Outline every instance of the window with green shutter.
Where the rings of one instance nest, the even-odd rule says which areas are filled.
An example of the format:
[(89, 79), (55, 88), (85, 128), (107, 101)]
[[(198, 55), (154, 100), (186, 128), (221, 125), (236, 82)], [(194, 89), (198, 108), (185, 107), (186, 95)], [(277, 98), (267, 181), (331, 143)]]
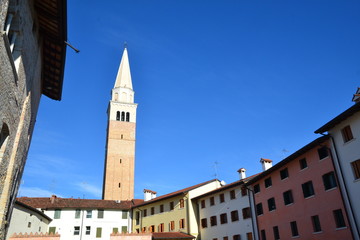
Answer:
[(122, 214), (122, 219), (127, 219), (128, 215), (128, 212), (127, 211), (123, 211)]
[(97, 228), (96, 231), (96, 238), (101, 238), (102, 232), (102, 228)]
[(76, 209), (75, 216), (76, 219), (79, 219), (80, 217), (81, 210), (80, 209)]
[(61, 209), (55, 209), (54, 215), (54, 219), (60, 219), (61, 213)]
[(123, 233), (127, 233), (127, 226), (122, 226), (121, 231)]
[(118, 228), (113, 228), (113, 231), (112, 232), (116, 234), (117, 232), (118, 234)]
[(56, 227), (49, 227), (49, 234), (55, 234), (56, 232)]

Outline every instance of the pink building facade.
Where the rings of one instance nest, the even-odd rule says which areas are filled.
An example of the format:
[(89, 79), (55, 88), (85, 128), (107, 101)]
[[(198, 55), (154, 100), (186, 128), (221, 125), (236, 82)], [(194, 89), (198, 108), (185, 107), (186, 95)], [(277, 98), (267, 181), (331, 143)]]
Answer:
[(329, 149), (329, 137), (323, 136), (313, 141), (282, 161), (266, 170), (247, 183), (248, 187), (251, 191), (253, 218), (258, 228), (256, 239), (266, 240), (267, 239), (289, 239), (293, 238), (310, 240), (308, 239), (353, 239), (347, 217), (339, 187), (336, 174), (334, 170), (333, 161)]

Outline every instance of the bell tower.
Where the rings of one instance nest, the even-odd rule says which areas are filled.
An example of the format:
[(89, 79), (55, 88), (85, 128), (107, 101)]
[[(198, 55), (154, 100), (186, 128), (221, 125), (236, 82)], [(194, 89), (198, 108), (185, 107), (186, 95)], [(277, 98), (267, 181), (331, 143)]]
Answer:
[(108, 122), (105, 160), (102, 198), (105, 200), (130, 200), (134, 198), (134, 181), (135, 159), (135, 142), (136, 120), (136, 113), (137, 105), (134, 101), (134, 92), (132, 86), (132, 82), (128, 57), (127, 48), (125, 47), (116, 79), (114, 87), (111, 93), (111, 99), (108, 108)]

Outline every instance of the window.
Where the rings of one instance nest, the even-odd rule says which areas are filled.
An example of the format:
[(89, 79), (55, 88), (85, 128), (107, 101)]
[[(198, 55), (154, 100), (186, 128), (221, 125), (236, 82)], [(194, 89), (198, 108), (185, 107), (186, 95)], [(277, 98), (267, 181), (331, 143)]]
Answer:
[(217, 220), (216, 216), (211, 216), (210, 219), (210, 226), (216, 226), (217, 224)]
[(297, 225), (296, 221), (292, 221), (294, 222), (290, 222), (291, 229), (292, 235), (293, 237), (298, 236), (299, 236), (298, 231)]
[(179, 223), (180, 229), (184, 229), (185, 227), (185, 219), (180, 219)]
[(308, 181), (310, 182), (307, 182), (303, 184), (302, 183), (302, 187), (304, 198), (306, 198), (310, 197), (314, 195), (314, 191), (312, 181)]
[(227, 219), (227, 214), (225, 213), (221, 214), (220, 215), (220, 223), (222, 224), (226, 224), (228, 222)]
[(287, 205), (288, 205), (294, 202), (293, 200), (292, 191), (290, 190), (287, 191), (283, 193), (284, 204)]
[(307, 162), (305, 158), (299, 160), (300, 168), (301, 170), (307, 168)]
[(288, 170), (287, 168), (284, 169), (280, 171), (280, 176), (281, 180), (285, 179), (289, 177)]
[(236, 197), (235, 190), (231, 190), (230, 193), (230, 199), (235, 199)]
[(122, 234), (123, 233), (127, 233), (127, 226), (122, 226), (121, 229)]
[(268, 207), (269, 211), (272, 211), (276, 209), (275, 199), (273, 198), (269, 198), (267, 202), (268, 202)]
[(328, 154), (328, 150), (326, 146), (324, 146), (318, 149), (318, 155), (320, 160), (325, 158), (328, 157), (329, 153)]
[(274, 238), (275, 240), (279, 240), (280, 238), (280, 236), (278, 226), (274, 226), (273, 229)]
[(160, 213), (164, 212), (164, 205), (162, 203), (160, 206)]
[(184, 208), (184, 199), (180, 199), (180, 208)]
[(80, 218), (81, 210), (80, 209), (76, 209), (75, 212), (75, 218), (78, 219)]
[(164, 223), (161, 223), (158, 228), (158, 232), (164, 232)]
[(120, 113), (121, 112), (117, 111), (116, 116), (116, 120), (119, 121), (120, 121)]
[(153, 215), (155, 214), (155, 207), (151, 207), (150, 214)]
[(261, 185), (258, 184), (254, 185), (254, 192), (255, 194), (259, 192), (260, 192), (260, 186)]
[(233, 240), (241, 240), (241, 238), (239, 234), (235, 235), (233, 235)]
[(247, 194), (247, 188), (246, 187), (242, 187), (241, 190), (241, 194), (242, 196), (246, 196)]
[(316, 232), (321, 232), (321, 227), (319, 217), (320, 216), (316, 215), (311, 217), (313, 227), (313, 231)]
[(346, 227), (345, 221), (343, 216), (342, 211), (341, 209), (336, 209), (338, 210), (334, 210), (333, 213), (336, 225), (336, 228), (341, 228)]
[(201, 227), (203, 228), (207, 228), (207, 218), (203, 218), (202, 220), (201, 218)]
[(144, 209), (143, 212), (143, 216), (146, 217), (147, 215), (147, 209)]
[(118, 228), (113, 228), (112, 233), (116, 234), (117, 232), (118, 234)]
[(206, 207), (205, 200), (201, 200), (201, 208), (205, 208)]
[(102, 209), (98, 209), (97, 219), (98, 218), (100, 219), (104, 218), (104, 210)]
[(173, 210), (174, 208), (174, 202), (170, 202), (170, 210)]
[(247, 207), (242, 209), (243, 219), (247, 219), (251, 217), (250, 207)]
[(239, 219), (238, 212), (239, 211), (235, 210), (231, 212), (231, 220), (232, 222), (240, 220)]
[(266, 234), (265, 230), (261, 230), (260, 235), (261, 233), (261, 240), (266, 240)]
[(129, 122), (130, 118), (130, 113), (128, 111), (126, 114), (126, 122)]
[(262, 215), (263, 214), (263, 210), (262, 203), (260, 203), (256, 205), (256, 212), (257, 216)]
[(56, 227), (49, 227), (49, 234), (55, 234), (56, 232)]
[(146, 232), (146, 227), (142, 227), (141, 232), (144, 233)]
[(125, 121), (125, 112), (121, 112), (121, 121)]
[(353, 139), (353, 135), (350, 127), (349, 125), (345, 127), (341, 130), (341, 131), (344, 143), (345, 143)]
[(323, 181), (325, 190), (333, 189), (333, 188), (337, 187), (337, 183), (336, 181), (334, 172), (330, 172), (322, 176)]
[(271, 186), (272, 186), (272, 181), (270, 176), (269, 178), (265, 179), (265, 188), (267, 188)]
[(210, 197), (210, 206), (211, 206), (215, 205), (215, 201), (214, 197)]
[(122, 219), (127, 219), (128, 217), (128, 212), (126, 211), (122, 211)]
[(172, 232), (175, 228), (175, 221), (171, 221), (170, 224), (169, 230), (170, 229)]
[(140, 221), (140, 213), (138, 210), (135, 215), (135, 224), (138, 225), (139, 225)]
[(247, 240), (253, 240), (253, 236), (252, 232), (248, 232), (247, 234), (246, 232)]
[(0, 162), (1, 164), (4, 155), (7, 144), (9, 137), (9, 130), (6, 124), (4, 123), (3, 123), (0, 134)]
[(355, 179), (359, 179), (360, 177), (360, 159), (358, 160), (357, 160), (351, 163)]
[(28, 228), (32, 227), (31, 226), (31, 222), (28, 222)]
[(88, 235), (90, 235), (91, 231), (91, 226), (86, 226), (86, 230), (85, 234)]
[(224, 236), (223, 239), (224, 240), (228, 240), (228, 236)]
[(80, 233), (80, 227), (78, 226), (74, 226), (74, 235), (79, 235)]
[(92, 218), (92, 210), (86, 210), (86, 218)]
[(153, 225), (152, 224), (149, 228), (149, 232), (152, 232), (150, 233), (155, 232), (155, 226)]
[(224, 194), (220, 194), (219, 197), (220, 204), (221, 202), (222, 204), (225, 200)]
[[(121, 187), (121, 183), (118, 183), (118, 187), (120, 188)], [(122, 134), (121, 137), (122, 139)]]
[(55, 209), (54, 215), (54, 219), (60, 219), (61, 215), (61, 209)]
[(96, 238), (101, 238), (102, 234), (102, 228), (100, 227), (99, 226), (96, 230)]

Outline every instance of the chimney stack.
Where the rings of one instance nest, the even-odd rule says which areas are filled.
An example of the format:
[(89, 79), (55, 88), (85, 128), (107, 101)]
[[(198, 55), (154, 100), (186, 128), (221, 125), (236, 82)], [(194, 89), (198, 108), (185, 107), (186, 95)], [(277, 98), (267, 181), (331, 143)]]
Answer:
[(156, 196), (157, 192), (151, 190), (145, 189), (144, 190), (144, 201), (148, 201), (153, 199), (157, 197)]
[(261, 158), (260, 161), (260, 163), (262, 164), (262, 168), (264, 172), (265, 171), (272, 167), (272, 160), (268, 159)]
[(245, 168), (240, 168), (238, 171), (240, 179), (241, 180), (246, 178), (246, 172), (245, 174), (246, 170)]
[(54, 204), (55, 201), (57, 197), (56, 195), (52, 195), (50, 199), (52, 205), (53, 204)]

